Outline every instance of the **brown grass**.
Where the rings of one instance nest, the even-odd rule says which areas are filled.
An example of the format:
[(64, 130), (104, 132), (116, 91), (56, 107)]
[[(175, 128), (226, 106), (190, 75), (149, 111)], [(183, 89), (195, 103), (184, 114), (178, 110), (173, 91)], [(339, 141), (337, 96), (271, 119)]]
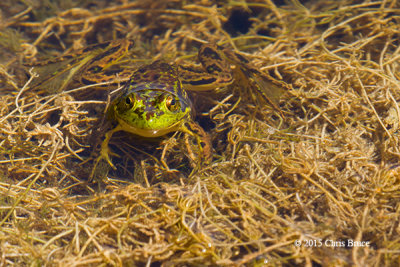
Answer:
[[(294, 0), (282, 6), (269, 1), (226, 2), (220, 5), (198, 0), (184, 5), (179, 1), (153, 1), (149, 3), (120, 1), (77, 6), (75, 2), (55, 2), (50, 6), (34, 1), (30, 4), (15, 4), (12, 0), (1, 4), (0, 25), (0, 221), (0, 263), (5, 266), (45, 265), (50, 266), (190, 266), (194, 265), (245, 266), (397, 266), (400, 261), (400, 193), (399, 136), (400, 98), (399, 67), (400, 7), (397, 1), (308, 1), (303, 5)], [(119, 170), (114, 171), (102, 166), (110, 173), (92, 181), (88, 177), (102, 137), (96, 130), (103, 117), (108, 91), (73, 85), (64, 92), (49, 95), (44, 88), (32, 87), (37, 77), (21, 64), (52, 57), (92, 44), (116, 38), (132, 38), (136, 43), (136, 61), (141, 62), (161, 58), (170, 61), (193, 62), (200, 43), (215, 41), (247, 54), (257, 68), (288, 84), (290, 88), (280, 97), (283, 118), (268, 106), (260, 106), (242, 98), (239, 103), (238, 85), (232, 87), (233, 95), (225, 94), (218, 98), (203, 98), (210, 107), (197, 115), (212, 136), (215, 154), (211, 164), (193, 172), (180, 146), (183, 139), (180, 133), (144, 148), (127, 133), (116, 134), (111, 146), (122, 158), (112, 157)], [(228, 18), (240, 19), (242, 14), (249, 14), (252, 24), (243, 34)], [(350, 246), (349, 241), (369, 242), (363, 246)], [(168, 166), (159, 162), (162, 154)]]

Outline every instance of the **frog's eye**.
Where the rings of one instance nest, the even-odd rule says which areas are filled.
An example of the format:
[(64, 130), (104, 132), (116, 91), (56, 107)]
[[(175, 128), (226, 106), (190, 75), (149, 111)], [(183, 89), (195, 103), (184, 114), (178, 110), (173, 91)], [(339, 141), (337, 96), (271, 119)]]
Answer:
[(179, 104), (173, 96), (169, 95), (168, 97), (167, 95), (166, 102), (165, 101), (166, 105), (166, 106), (168, 110), (172, 112), (176, 112), (179, 108)]
[(132, 108), (134, 105), (135, 101), (135, 97), (134, 95), (130, 95), (125, 98), (125, 103), (128, 108)]

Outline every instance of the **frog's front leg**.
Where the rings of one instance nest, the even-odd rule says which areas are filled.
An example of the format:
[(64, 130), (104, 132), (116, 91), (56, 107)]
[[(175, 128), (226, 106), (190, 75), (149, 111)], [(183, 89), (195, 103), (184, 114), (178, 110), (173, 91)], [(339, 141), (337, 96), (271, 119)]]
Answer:
[(110, 155), (119, 157), (118, 156), (117, 154), (112, 152), (109, 147), (109, 142), (112, 136), (115, 132), (123, 130), (121, 126), (119, 125), (114, 128), (115, 129), (110, 130), (105, 134), (105, 138), (102, 143), (101, 145), (101, 149), (100, 154), (97, 158), (93, 168), (92, 170), (91, 177), (93, 177), (97, 167), (100, 161), (103, 159), (115, 170), (116, 168), (112, 162), (110, 158)]
[[(199, 165), (195, 162), (209, 164), (212, 158), (212, 146), (210, 137), (199, 124), (191, 120), (182, 126), (181, 131), (187, 134), (185, 137), (185, 143), (189, 158), (191, 162), (193, 168)], [(193, 151), (192, 146), (189, 139), (189, 136), (196, 138), (198, 156), (196, 158), (196, 152)]]

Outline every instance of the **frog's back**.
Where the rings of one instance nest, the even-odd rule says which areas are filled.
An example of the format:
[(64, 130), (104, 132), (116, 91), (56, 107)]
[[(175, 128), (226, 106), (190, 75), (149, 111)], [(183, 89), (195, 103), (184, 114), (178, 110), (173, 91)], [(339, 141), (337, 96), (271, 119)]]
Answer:
[(162, 61), (158, 60), (148, 65), (146, 65), (136, 70), (132, 75), (128, 82), (128, 84), (125, 89), (125, 93), (128, 93), (145, 90), (161, 90), (172, 94), (182, 100), (189, 101), (188, 96), (179, 79), (178, 74), (176, 67)]

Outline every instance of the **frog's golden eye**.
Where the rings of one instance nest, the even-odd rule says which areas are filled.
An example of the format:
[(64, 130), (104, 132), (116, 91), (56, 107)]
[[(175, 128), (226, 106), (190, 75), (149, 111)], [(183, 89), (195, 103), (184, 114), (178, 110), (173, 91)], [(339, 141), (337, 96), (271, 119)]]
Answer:
[(179, 108), (179, 104), (173, 96), (169, 95), (168, 97), (167, 95), (166, 102), (165, 101), (166, 105), (166, 106), (168, 110), (172, 112), (176, 112)]
[(135, 102), (135, 97), (134, 95), (130, 95), (126, 97), (125, 100), (125, 104), (128, 108), (132, 108), (134, 106)]

